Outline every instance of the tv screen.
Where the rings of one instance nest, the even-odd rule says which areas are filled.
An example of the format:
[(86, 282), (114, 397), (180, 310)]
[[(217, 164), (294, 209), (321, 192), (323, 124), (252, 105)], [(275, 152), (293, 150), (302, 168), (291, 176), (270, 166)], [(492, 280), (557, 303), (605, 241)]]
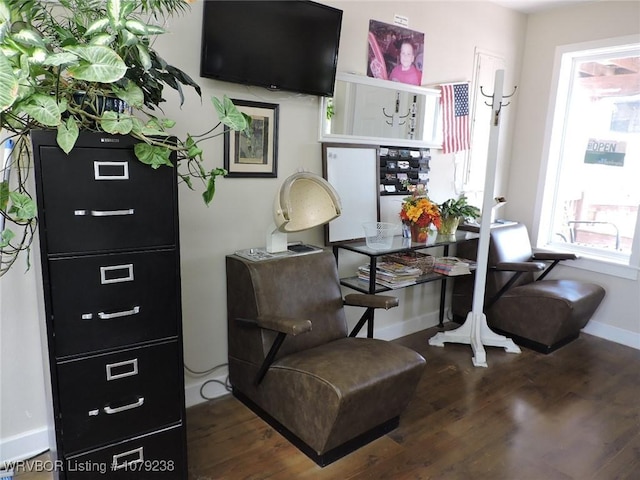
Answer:
[(229, 82), (260, 86), (275, 90), (284, 90), (322, 96), (333, 95), (342, 15), (341, 10), (309, 1), (290, 0), (286, 1), (224, 1), (209, 0), (204, 3), (201, 62), (201, 76)]

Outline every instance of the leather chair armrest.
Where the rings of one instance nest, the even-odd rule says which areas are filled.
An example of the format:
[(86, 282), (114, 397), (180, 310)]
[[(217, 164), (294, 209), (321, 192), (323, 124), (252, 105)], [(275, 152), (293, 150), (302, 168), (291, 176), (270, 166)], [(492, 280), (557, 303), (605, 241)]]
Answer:
[(504, 272), (514, 272), (510, 279), (485, 303), (485, 309), (488, 310), (505, 292), (509, 290), (522, 275), (523, 273), (532, 272), (539, 272), (545, 270), (547, 264), (543, 262), (532, 262), (498, 262), (492, 269), (493, 271)]
[(267, 315), (264, 316), (260, 316), (255, 319), (247, 319), (237, 318), (238, 321), (252, 324), (261, 328), (292, 335), (294, 336), (311, 331), (312, 327), (312, 323), (310, 320), (304, 319)]
[(567, 260), (575, 260), (579, 258), (578, 255), (571, 253), (558, 252), (546, 251), (538, 251), (534, 253), (532, 259), (535, 260), (541, 260), (549, 262), (546, 270), (537, 277), (536, 281), (543, 280), (551, 271), (557, 265), (562, 261)]
[(372, 308), (383, 308), (387, 310), (394, 307), (398, 306), (399, 302), (397, 297), (369, 294), (349, 294), (344, 297), (344, 305)]
[(575, 260), (579, 258), (578, 255), (572, 253), (554, 252), (535, 252), (533, 256), (533, 260), (550, 260), (554, 261), (569, 260)]
[(528, 272), (535, 272), (545, 270), (546, 264), (539, 262), (501, 262), (496, 264), (494, 268), (499, 271)]
[(254, 381), (255, 385), (259, 385), (262, 381), (278, 352), (287, 335), (294, 336), (311, 331), (312, 325), (310, 320), (295, 318), (275, 316), (276, 315), (260, 316), (253, 320), (238, 318), (236, 320), (242, 322), (250, 323), (261, 328), (278, 332), (278, 333), (255, 377)]

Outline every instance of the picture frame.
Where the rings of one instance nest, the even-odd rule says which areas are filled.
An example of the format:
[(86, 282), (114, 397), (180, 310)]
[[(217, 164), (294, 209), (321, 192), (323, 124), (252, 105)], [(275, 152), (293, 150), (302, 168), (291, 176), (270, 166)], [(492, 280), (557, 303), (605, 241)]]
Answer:
[(394, 24), (389, 24), (370, 19), (368, 37), (367, 77), (377, 78), (415, 85), (421, 85), (424, 59), (424, 33), (416, 31)]
[(258, 177), (277, 178), (278, 119), (279, 115), (279, 105), (275, 104), (233, 99), (232, 101), (239, 111), (251, 117), (251, 126), (252, 136), (247, 136), (245, 132), (231, 131), (226, 131), (224, 135), (224, 167), (228, 172), (226, 177)]

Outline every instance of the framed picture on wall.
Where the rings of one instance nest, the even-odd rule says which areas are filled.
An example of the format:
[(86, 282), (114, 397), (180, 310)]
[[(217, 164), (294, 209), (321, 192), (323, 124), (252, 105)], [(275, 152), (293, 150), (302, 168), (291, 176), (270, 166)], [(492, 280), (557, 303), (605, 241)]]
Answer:
[(389, 24), (374, 20), (370, 20), (368, 38), (367, 76), (377, 78), (415, 85), (422, 85), (422, 80), (424, 49), (424, 33), (415, 31), (393, 24)]
[(278, 114), (280, 105), (274, 104), (232, 99), (233, 103), (242, 112), (251, 117), (250, 133), (248, 136), (245, 132), (227, 131), (224, 136), (224, 167), (228, 172), (227, 177), (277, 177)]

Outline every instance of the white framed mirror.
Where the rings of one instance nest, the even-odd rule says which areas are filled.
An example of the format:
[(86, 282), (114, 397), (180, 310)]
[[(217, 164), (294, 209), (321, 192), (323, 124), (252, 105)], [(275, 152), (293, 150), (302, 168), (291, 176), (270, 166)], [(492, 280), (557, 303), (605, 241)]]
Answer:
[(403, 146), (419, 146), (441, 148), (439, 104), (440, 90), (436, 89), (377, 79), (365, 76), (343, 73), (337, 73), (334, 97), (323, 97), (320, 107), (320, 141)]

